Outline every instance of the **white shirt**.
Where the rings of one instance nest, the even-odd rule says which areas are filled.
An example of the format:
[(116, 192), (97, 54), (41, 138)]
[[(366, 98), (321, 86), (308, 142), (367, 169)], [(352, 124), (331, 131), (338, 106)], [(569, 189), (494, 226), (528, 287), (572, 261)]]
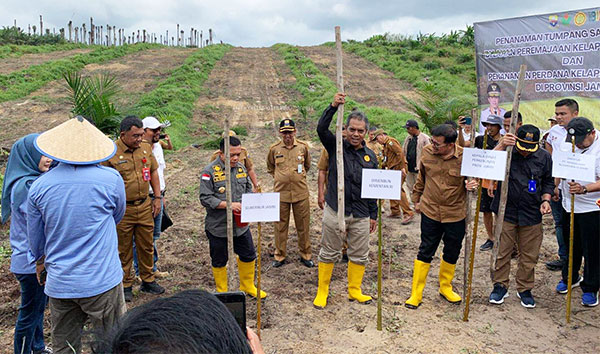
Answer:
[[(471, 133), (470, 132), (468, 133), (463, 130), (462, 129), (463, 138), (465, 142), (470, 141), (471, 137)], [(475, 132), (474, 137), (476, 137), (480, 135), (476, 132)]]
[[(596, 192), (590, 192), (586, 194), (575, 194), (575, 213), (582, 213), (600, 211), (600, 208), (596, 205), (596, 201), (600, 198), (600, 191)], [(596, 180), (600, 180), (600, 131), (596, 130), (595, 140), (589, 148), (582, 150), (576, 147), (574, 153), (595, 155), (595, 170)], [(562, 202), (563, 207), (569, 214), (571, 210), (571, 195), (569, 192), (569, 188), (568, 181), (562, 179), (559, 187), (562, 192), (563, 197)], [(570, 143), (566, 143), (563, 138), (562, 144), (558, 146), (561, 151), (572, 151), (572, 147)], [(585, 185), (591, 183), (588, 181), (582, 181), (576, 180), (576, 182), (582, 185)]]
[[(152, 152), (158, 163), (158, 169), (157, 169), (159, 177), (160, 185), (161, 192), (164, 191), (166, 186), (164, 176), (164, 171), (166, 167), (166, 162), (165, 162), (163, 149), (159, 142), (152, 144)], [(149, 189), (150, 193), (154, 193), (150, 184)]]
[[(553, 151), (561, 148), (561, 146), (565, 141), (567, 134), (566, 128), (560, 125), (554, 125), (549, 131), (547, 136), (546, 141), (552, 147)], [(572, 151), (570, 146), (572, 145), (568, 144), (568, 149), (564, 151)]]

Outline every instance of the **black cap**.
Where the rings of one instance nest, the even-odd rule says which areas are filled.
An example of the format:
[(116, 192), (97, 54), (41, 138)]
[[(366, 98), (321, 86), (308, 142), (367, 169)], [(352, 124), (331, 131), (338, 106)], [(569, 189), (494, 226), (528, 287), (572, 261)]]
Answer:
[(577, 117), (570, 120), (566, 128), (567, 134), (566, 142), (571, 142), (572, 137), (575, 136), (575, 144), (580, 144), (585, 138), (588, 134), (595, 130), (592, 122), (588, 119), (584, 117)]
[(519, 150), (533, 153), (537, 151), (539, 147), (540, 133), (539, 129), (533, 125), (529, 124), (525, 124), (517, 130), (517, 139), (516, 146)]
[(501, 127), (503, 126), (504, 120), (504, 119), (499, 116), (495, 115), (489, 115), (483, 123), (482, 121), (482, 125), (486, 126), (489, 125), (497, 125)]
[(418, 129), (419, 129), (419, 126), (417, 121), (415, 120), (407, 120), (406, 125), (405, 123), (405, 128), (414, 127)]
[(279, 129), (280, 132), (293, 131), (295, 131), (295, 123), (293, 120), (289, 119), (285, 119), (280, 122)]
[(501, 92), (501, 90), (498, 84), (496, 83), (490, 83), (487, 88), (487, 92), (488, 96), (493, 97), (499, 97)]

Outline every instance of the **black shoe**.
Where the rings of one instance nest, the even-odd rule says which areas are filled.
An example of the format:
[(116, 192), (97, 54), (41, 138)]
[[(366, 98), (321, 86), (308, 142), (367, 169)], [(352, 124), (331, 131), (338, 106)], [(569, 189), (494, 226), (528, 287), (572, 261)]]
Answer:
[(124, 290), (124, 294), (125, 302), (131, 302), (133, 298), (132, 287), (125, 287)]
[(33, 350), (32, 354), (53, 354), (53, 353), (52, 349), (46, 346), (43, 349), (39, 350)]
[(549, 270), (554, 271), (558, 271), (562, 270), (563, 264), (564, 266), (564, 261), (561, 259), (557, 259), (557, 260), (546, 262), (546, 268)]
[(300, 257), (300, 262), (304, 265), (309, 268), (311, 268), (315, 266), (313, 261), (311, 260), (307, 260)]
[(341, 262), (344, 263), (348, 263), (349, 261), (349, 259), (347, 253), (343, 253), (342, 256)]
[(274, 260), (272, 263), (272, 267), (274, 268), (278, 268), (285, 264), (285, 259), (281, 261)]
[(487, 251), (492, 249), (494, 244), (494, 242), (488, 239), (485, 243), (480, 246), (480, 251)]
[(165, 289), (159, 285), (156, 281), (150, 282), (145, 282), (143, 281), (141, 286), (140, 287), (140, 291), (148, 293), (157, 295), (161, 294), (165, 292)]

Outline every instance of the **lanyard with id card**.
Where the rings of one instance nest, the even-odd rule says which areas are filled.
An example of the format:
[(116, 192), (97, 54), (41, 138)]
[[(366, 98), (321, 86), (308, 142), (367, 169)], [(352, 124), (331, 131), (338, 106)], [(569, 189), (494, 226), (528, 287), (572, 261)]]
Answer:
[[(143, 167), (142, 170), (142, 174), (143, 180), (147, 182), (151, 180), (150, 168), (147, 167)], [(142, 159), (142, 163), (145, 165), (147, 163), (147, 159), (145, 157)]]
[(537, 181), (535, 180), (533, 175), (532, 174), (531, 178), (528, 183), (528, 191), (529, 193), (533, 193), (537, 192)]

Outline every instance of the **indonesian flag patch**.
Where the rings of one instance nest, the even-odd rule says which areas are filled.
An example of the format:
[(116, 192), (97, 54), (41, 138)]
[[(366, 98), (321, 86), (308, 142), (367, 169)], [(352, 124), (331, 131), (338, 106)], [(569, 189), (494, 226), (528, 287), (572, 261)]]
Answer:
[(211, 177), (210, 175), (205, 173), (206, 174), (202, 174), (201, 179), (207, 181), (208, 181), (212, 178)]

